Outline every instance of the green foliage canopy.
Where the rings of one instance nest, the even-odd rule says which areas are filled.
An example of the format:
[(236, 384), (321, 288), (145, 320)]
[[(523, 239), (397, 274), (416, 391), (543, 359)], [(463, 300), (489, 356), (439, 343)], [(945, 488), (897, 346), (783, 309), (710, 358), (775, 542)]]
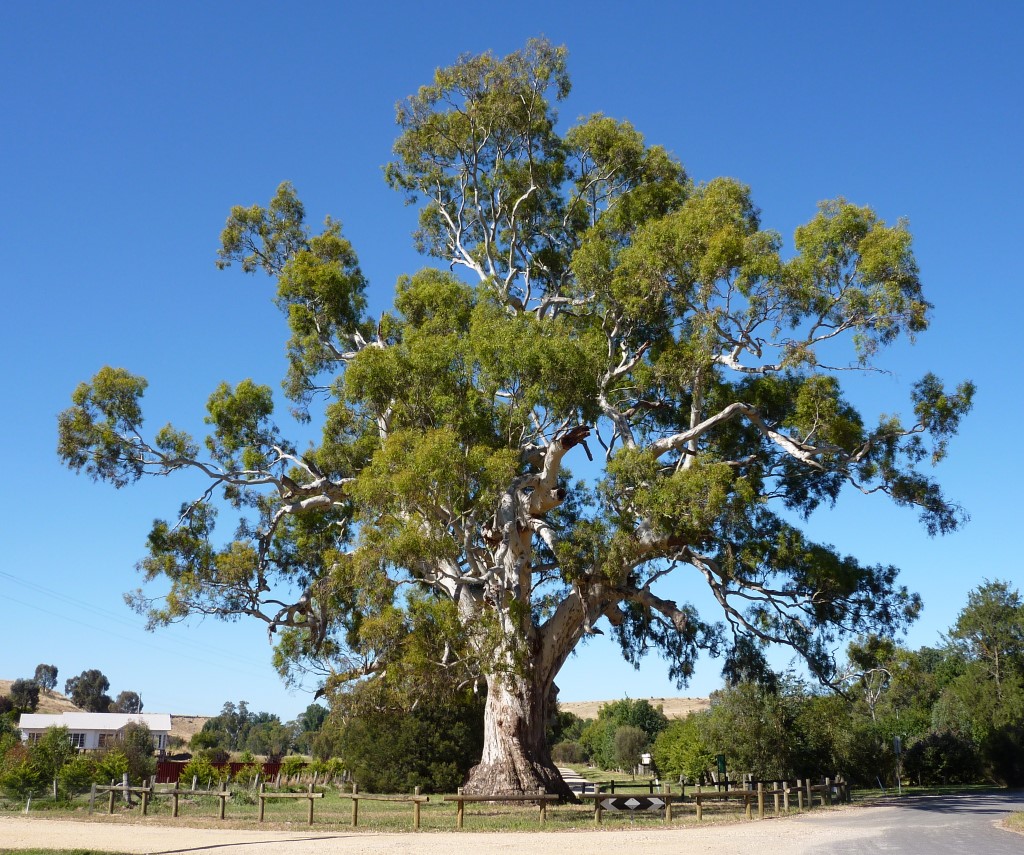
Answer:
[(77, 676), (69, 678), (65, 684), (65, 693), (75, 705), (90, 712), (108, 712), (112, 701), (107, 692), (110, 687), (108, 678), (96, 669), (87, 669)]
[[(192, 470), (209, 483), (170, 520), (155, 521), (140, 568), (146, 580), (166, 586), (154, 596), (140, 589), (131, 600), (156, 626), (194, 613), (262, 619), (277, 639), (279, 668), (289, 675), (313, 669), (330, 683), (366, 677), (404, 660), (454, 669), (529, 699), (520, 708), (546, 703), (554, 677), (575, 645), (607, 619), (631, 663), (653, 649), (667, 659), (670, 676), (685, 684), (701, 649), (724, 655), (731, 674), (763, 672), (763, 645), (778, 643), (795, 648), (824, 681), (833, 677), (832, 649), (841, 633), (892, 633), (918, 614), (920, 600), (897, 583), (895, 566), (868, 566), (808, 537), (795, 521), (835, 502), (844, 488), (884, 494), (898, 505), (915, 508), (929, 533), (950, 532), (964, 519), (925, 468), (942, 460), (974, 393), (969, 382), (949, 390), (930, 373), (912, 386), (907, 417), (863, 415), (843, 391), (844, 371), (876, 369), (887, 345), (927, 330), (929, 312), (906, 223), (886, 224), (870, 209), (839, 198), (823, 203), (785, 249), (781, 235), (764, 227), (750, 188), (731, 178), (695, 183), (675, 158), (628, 123), (595, 113), (562, 132), (554, 105), (570, 91), (565, 49), (534, 39), (507, 57), (465, 55), (397, 107), (399, 134), (385, 179), (421, 210), (416, 245), (439, 264), (398, 280), (393, 309), (371, 318), (356, 254), (333, 218), (311, 230), (294, 187), (283, 183), (267, 206), (234, 207), (221, 237), (219, 264), (270, 275), (289, 328), (285, 390), (301, 419), (319, 418), (323, 439), (302, 453), (282, 435), (270, 389), (250, 380), (218, 386), (206, 404), (210, 434), (201, 442), (169, 423), (151, 435), (143, 426), (144, 379), (109, 366), (78, 387), (59, 421), (59, 455), (69, 467), (122, 488), (144, 476)], [(721, 610), (721, 621), (669, 596), (665, 579), (684, 574), (709, 587)], [(574, 482), (566, 458), (593, 457), (592, 443), (602, 451), (591, 476)], [(215, 531), (219, 506), (241, 520), (227, 539)]]

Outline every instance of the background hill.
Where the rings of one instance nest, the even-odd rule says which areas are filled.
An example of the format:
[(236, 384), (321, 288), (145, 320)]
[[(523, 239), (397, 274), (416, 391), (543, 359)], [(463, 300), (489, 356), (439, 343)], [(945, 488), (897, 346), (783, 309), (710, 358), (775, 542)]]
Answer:
[[(61, 693), (56, 691), (48, 692), (40, 690), (39, 697), (39, 702), (36, 712), (43, 714), (60, 714), (66, 712), (83, 712), (83, 710), (76, 706), (65, 696)], [(0, 696), (8, 695), (14, 681), (0, 679)]]
[[(689, 697), (659, 698), (651, 697), (645, 699), (655, 708), (661, 707), (663, 712), (668, 719), (678, 719), (685, 718), (689, 713), (709, 709), (710, 703), (709, 698), (693, 698)], [(571, 712), (583, 719), (596, 719), (601, 706), (613, 702), (608, 700), (599, 701), (559, 702), (558, 706), (560, 710)]]
[[(40, 690), (39, 702), (36, 712), (42, 714), (60, 714), (66, 712), (85, 712), (63, 694), (55, 690), (50, 692)], [(172, 714), (171, 718), (172, 722), (171, 736), (179, 737), (187, 743), (193, 734), (201, 730), (209, 716), (178, 715)], [(9, 694), (13, 681), (0, 679), (0, 697)], [(144, 708), (143, 712), (150, 712)]]

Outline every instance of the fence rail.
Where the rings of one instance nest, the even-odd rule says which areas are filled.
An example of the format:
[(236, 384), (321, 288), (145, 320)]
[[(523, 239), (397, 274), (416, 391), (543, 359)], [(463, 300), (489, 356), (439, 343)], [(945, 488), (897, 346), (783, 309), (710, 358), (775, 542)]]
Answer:
[[(737, 801), (748, 819), (752, 819), (755, 804), (759, 820), (772, 808), (777, 816), (795, 809), (803, 811), (818, 803), (823, 806), (851, 801), (850, 787), (844, 780), (824, 778), (822, 784), (809, 780), (748, 782), (744, 788), (720, 789), (715, 785), (673, 792), (671, 785), (641, 786), (649, 792), (631, 797), (618, 786), (619, 796), (606, 792), (579, 794), (582, 803), (593, 802), (595, 823), (599, 825), (606, 810), (663, 811), (665, 821), (670, 824), (688, 805), (693, 804), (696, 821), (703, 821), (705, 808)], [(258, 823), (266, 822), (266, 801), (271, 800), (307, 800), (307, 824), (314, 825), (314, 803), (328, 796), (333, 800), (351, 801), (351, 826), (359, 826), (359, 801), (404, 803), (412, 805), (412, 828), (420, 830), (422, 806), (432, 801), (429, 796), (421, 795), (417, 787), (412, 795), (361, 793), (354, 784), (351, 792), (337, 790), (317, 791), (311, 783), (303, 792), (283, 792), (268, 789), (264, 782), (254, 795), (258, 800)], [(127, 782), (115, 785), (112, 781), (110, 785), (93, 785), (89, 797), (89, 813), (93, 812), (97, 795), (108, 796), (107, 811), (113, 815), (118, 793), (128, 801), (134, 796), (141, 796), (141, 813), (146, 816), (154, 798), (172, 798), (172, 817), (178, 818), (180, 797), (208, 797), (218, 800), (218, 817), (225, 820), (227, 800), (234, 795), (223, 783), (219, 789), (157, 788), (152, 782), (147, 786), (128, 786)], [(548, 804), (559, 801), (560, 796), (539, 790), (535, 793), (499, 795), (466, 794), (461, 788), (456, 794), (435, 798), (434, 803), (451, 802), (456, 806), (455, 827), (464, 829), (466, 805), (478, 803), (505, 803), (536, 804), (539, 811), (539, 824), (546, 824)], [(324, 821), (338, 822), (338, 807), (335, 801)]]

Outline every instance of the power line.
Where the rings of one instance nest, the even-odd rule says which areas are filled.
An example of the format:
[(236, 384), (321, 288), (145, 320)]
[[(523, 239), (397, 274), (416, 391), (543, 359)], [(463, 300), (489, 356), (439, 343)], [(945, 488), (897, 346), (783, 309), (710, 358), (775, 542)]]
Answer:
[[(132, 620), (119, 613), (84, 601), (36, 583), (30, 582), (0, 569), (0, 575), (21, 585), (45, 595), (49, 598), (59, 600), (74, 606), (76, 610), (89, 611), (107, 621), (112, 621), (133, 630), (150, 633), (141, 622)], [(240, 664), (252, 667), (260, 667), (259, 663), (250, 658), (238, 654), (234, 652), (221, 649), (217, 652), (220, 659), (231, 659)], [(198, 652), (208, 653), (209, 646), (186, 637), (175, 637), (175, 645), (185, 645)], [(63, 619), (73, 620), (91, 628), (96, 628), (78, 619), (65, 617), (55, 613), (50, 613)], [(154, 643), (139, 641), (137, 643), (146, 644), (157, 649), (167, 650)], [(43, 611), (47, 611), (37, 605), (25, 604)]]
[[(167, 647), (119, 633), (111, 631), (107, 628), (100, 627), (77, 618), (56, 612), (33, 603), (8, 596), (8, 600), (28, 608), (50, 615), (63, 621), (69, 621), (93, 630), (101, 634), (103, 639), (116, 638), (129, 642), (133, 644), (146, 647), (181, 658), (189, 659), (207, 665), (212, 664), (209, 658), (204, 659), (190, 653), (173, 650)], [(241, 671), (249, 676), (263, 679), (267, 677), (267, 672), (259, 674), (252, 671)]]

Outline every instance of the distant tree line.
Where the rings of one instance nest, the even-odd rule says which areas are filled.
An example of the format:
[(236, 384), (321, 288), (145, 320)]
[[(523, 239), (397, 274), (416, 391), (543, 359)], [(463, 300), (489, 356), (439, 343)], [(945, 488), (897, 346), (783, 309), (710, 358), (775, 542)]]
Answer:
[(1024, 603), (1019, 592), (1004, 581), (987, 581), (969, 594), (968, 602), (938, 646), (911, 650), (888, 639), (868, 637), (851, 644), (836, 692), (823, 690), (791, 675), (759, 675), (759, 680), (738, 677), (711, 697), (710, 709), (670, 723), (658, 720), (639, 702), (622, 701), (602, 707), (597, 720), (566, 729), (552, 750), (556, 760), (587, 762), (606, 768), (629, 768), (637, 752), (631, 745), (643, 741), (630, 727), (642, 730), (659, 774), (669, 778), (682, 777), (692, 782), (707, 780), (719, 754), (725, 755), (728, 769), (764, 779), (840, 774), (859, 785), (893, 785), (897, 773), (921, 784), (988, 782), (1017, 786), (1024, 784)]

